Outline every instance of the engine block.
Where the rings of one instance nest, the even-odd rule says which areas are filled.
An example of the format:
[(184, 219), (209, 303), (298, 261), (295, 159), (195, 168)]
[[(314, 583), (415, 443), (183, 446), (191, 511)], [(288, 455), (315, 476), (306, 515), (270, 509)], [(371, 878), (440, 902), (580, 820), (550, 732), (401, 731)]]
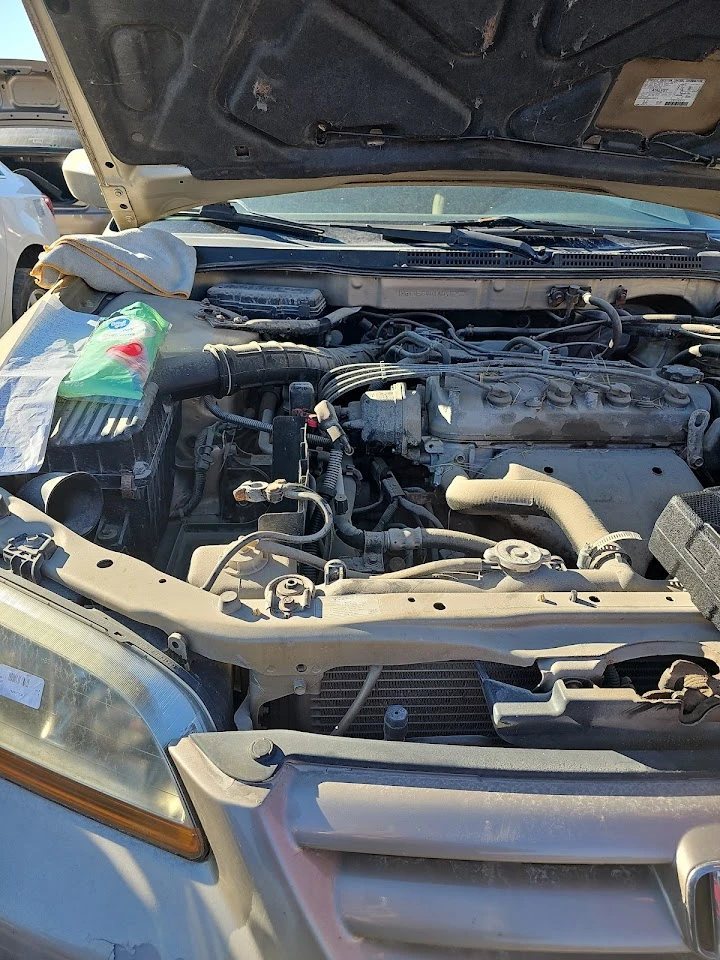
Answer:
[(710, 395), (702, 383), (682, 384), (630, 369), (607, 369), (573, 377), (517, 372), (473, 383), (469, 378), (447, 374), (428, 377), (424, 385), (412, 390), (397, 382), (388, 388), (368, 391), (362, 397), (357, 415), (363, 419), (363, 440), (395, 448), (396, 452), (411, 456), (428, 438), (459, 443), (507, 443), (532, 442), (604, 445), (626, 443), (676, 445), (685, 443), (689, 418), (695, 410), (710, 410)]

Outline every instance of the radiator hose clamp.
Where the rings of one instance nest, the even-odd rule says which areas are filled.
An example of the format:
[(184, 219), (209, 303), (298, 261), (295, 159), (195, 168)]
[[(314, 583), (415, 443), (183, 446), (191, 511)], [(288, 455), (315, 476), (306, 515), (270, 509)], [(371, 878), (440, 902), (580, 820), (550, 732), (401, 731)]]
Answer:
[(643, 539), (638, 533), (631, 531), (621, 531), (616, 533), (612, 533), (602, 537), (592, 543), (588, 543), (583, 547), (578, 556), (578, 569), (592, 569), (596, 567), (601, 559), (605, 559), (610, 554), (615, 555), (619, 554), (627, 560), (627, 556), (618, 546), (619, 542), (625, 540), (634, 540), (639, 541)]

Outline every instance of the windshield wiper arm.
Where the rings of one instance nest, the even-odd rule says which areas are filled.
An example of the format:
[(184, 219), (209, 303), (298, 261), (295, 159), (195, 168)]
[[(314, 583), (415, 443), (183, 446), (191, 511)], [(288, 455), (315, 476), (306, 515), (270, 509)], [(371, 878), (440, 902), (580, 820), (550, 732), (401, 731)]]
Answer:
[(219, 224), (235, 225), (302, 238), (315, 239), (325, 236), (325, 230), (321, 228), (295, 221), (282, 219), (260, 214), (240, 212), (229, 203), (216, 203), (202, 206), (199, 210), (182, 211), (180, 215), (185, 215), (199, 221), (207, 221)]
[(576, 231), (584, 233), (595, 232), (596, 228), (590, 227), (566, 226), (559, 222), (527, 219), (509, 215), (502, 215), (493, 217), (466, 218), (450, 219), (441, 221), (433, 220), (432, 225), (442, 225), (461, 228), (477, 228), (481, 230), (500, 228), (539, 230), (546, 232), (564, 232), (572, 233)]
[(444, 242), (451, 245), (488, 248), (517, 254), (535, 262), (543, 263), (549, 261), (550, 255), (544, 247), (535, 247), (520, 238), (498, 235), (470, 226), (459, 226), (453, 223), (446, 226), (430, 226), (417, 229), (387, 226), (383, 227), (363, 226), (362, 230), (378, 233), (385, 239), (418, 243), (433, 243)]
[(602, 237), (606, 235), (618, 236), (629, 235), (642, 231), (652, 231), (661, 232), (665, 223), (678, 232), (706, 232), (704, 228), (700, 228), (679, 224), (675, 221), (655, 213), (642, 212), (642, 217), (650, 217), (658, 223), (629, 226), (613, 226), (612, 224), (603, 226), (586, 226), (575, 224), (564, 224), (559, 221), (534, 220), (511, 216), (502, 216), (482, 218), (432, 221), (432, 225), (440, 225), (462, 227), (476, 227), (482, 230), (499, 228), (506, 229), (535, 231), (560, 236), (591, 236)]

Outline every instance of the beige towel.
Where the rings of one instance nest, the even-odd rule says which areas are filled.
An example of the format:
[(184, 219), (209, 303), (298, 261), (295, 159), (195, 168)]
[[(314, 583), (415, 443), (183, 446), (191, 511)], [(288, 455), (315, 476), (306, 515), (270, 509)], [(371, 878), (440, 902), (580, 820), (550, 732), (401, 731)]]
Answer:
[(95, 290), (111, 293), (119, 293), (139, 291), (165, 297), (188, 298), (192, 288), (196, 266), (196, 254), (193, 248), (171, 233), (164, 230), (142, 227), (104, 236), (86, 235), (62, 236), (42, 253), (31, 273), (40, 287), (50, 289), (60, 280), (67, 276), (79, 277)]

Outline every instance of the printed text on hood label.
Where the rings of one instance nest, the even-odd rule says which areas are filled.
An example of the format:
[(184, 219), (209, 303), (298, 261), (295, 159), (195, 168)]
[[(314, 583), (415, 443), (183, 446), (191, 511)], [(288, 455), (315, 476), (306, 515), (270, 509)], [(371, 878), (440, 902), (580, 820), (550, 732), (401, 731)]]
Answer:
[(701, 79), (650, 78), (645, 80), (634, 103), (635, 106), (644, 107), (691, 107), (705, 82)]

